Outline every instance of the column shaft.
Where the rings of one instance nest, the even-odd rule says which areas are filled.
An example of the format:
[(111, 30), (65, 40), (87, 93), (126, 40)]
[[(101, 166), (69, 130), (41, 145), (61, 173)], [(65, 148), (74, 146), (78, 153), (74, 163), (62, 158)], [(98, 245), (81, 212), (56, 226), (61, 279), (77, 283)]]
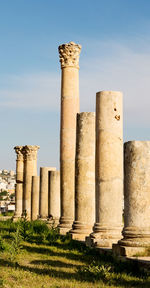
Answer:
[(75, 221), (73, 222), (73, 226), (70, 232), (73, 239), (85, 241), (85, 237), (89, 235), (92, 231), (93, 226), (95, 221), (95, 113), (89, 112), (84, 112), (77, 115), (77, 133), (76, 156), (75, 191)]
[(112, 243), (116, 243), (120, 239), (122, 227), (122, 212), (123, 190), (123, 155), (122, 122), (123, 118), (122, 113), (122, 93), (114, 91), (103, 91), (97, 93), (96, 98), (96, 222), (94, 226), (94, 232), (90, 235), (91, 241), (91, 245), (102, 247), (111, 247)]
[(58, 171), (49, 171), (49, 221), (50, 221), (52, 225), (57, 226), (59, 222), (60, 214), (60, 172)]
[(15, 212), (13, 220), (16, 220), (22, 216), (22, 210), (23, 194), (23, 183), (16, 183), (15, 190)]
[(23, 155), (17, 159), (16, 162), (16, 183), (23, 183), (23, 178), (24, 168), (24, 164)]
[(79, 111), (79, 65), (78, 65), (81, 46), (71, 42), (70, 43), (59, 46), (59, 50), (61, 66), (62, 70), (61, 89), (61, 124), (60, 147), (60, 174), (61, 196), (61, 215), (59, 229), (60, 227), (60, 233), (64, 234), (69, 231), (72, 225), (74, 218), (74, 203), (75, 181), (75, 155), (76, 133), (76, 116)]
[(39, 176), (32, 176), (32, 184), (31, 199), (31, 220), (36, 220), (38, 218), (39, 214)]
[(48, 216), (48, 171), (54, 171), (57, 169), (54, 167), (41, 167), (40, 170), (40, 201), (39, 206), (40, 204), (39, 213), (39, 217), (44, 220), (47, 220)]
[(23, 154), (22, 152), (23, 146), (18, 146), (14, 147), (14, 148), (17, 155), (16, 164), (16, 178), (15, 195), (15, 212), (13, 220), (15, 221), (16, 220), (20, 217), (21, 217), (22, 213), (23, 194), (23, 180), (24, 162)]
[(24, 180), (23, 199), (23, 211), (27, 213), (27, 216), (30, 221), (31, 217), (31, 196), (32, 180), (32, 176), (36, 176), (37, 175), (36, 164), (35, 164), (37, 161), (37, 151), (39, 148), (39, 146), (26, 145), (23, 149), (24, 157)]
[[(124, 149), (124, 205), (125, 203), (124, 212), (124, 225), (123, 234), (124, 238), (118, 242), (119, 246), (119, 254), (128, 256), (132, 256), (139, 252), (143, 252), (147, 249), (145, 248), (150, 246), (150, 141), (130, 141), (124, 144)], [(114, 251), (116, 248), (114, 244)]]

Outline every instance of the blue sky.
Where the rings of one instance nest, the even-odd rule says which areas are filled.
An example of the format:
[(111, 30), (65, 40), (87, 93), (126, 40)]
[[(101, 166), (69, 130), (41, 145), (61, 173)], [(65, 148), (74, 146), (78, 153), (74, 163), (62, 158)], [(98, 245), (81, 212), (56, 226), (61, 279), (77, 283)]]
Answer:
[(70, 0), (0, 0), (0, 129), (1, 133), (0, 142), (0, 169), (15, 169), (15, 163), (16, 155), (12, 148), (16, 145), (35, 144), (41, 147), (38, 153), (38, 166), (59, 166), (59, 133), (60, 111), (60, 80), (61, 74), (57, 46), (63, 43), (73, 41), (82, 45), (82, 50), (80, 58), (80, 97), (81, 111), (95, 111), (95, 95), (97, 91), (106, 90), (122, 90), (124, 95), (124, 141), (133, 140), (150, 140), (150, 115), (149, 111), (150, 103), (150, 19), (150, 0), (144, 0), (79, 0), (74, 1)]

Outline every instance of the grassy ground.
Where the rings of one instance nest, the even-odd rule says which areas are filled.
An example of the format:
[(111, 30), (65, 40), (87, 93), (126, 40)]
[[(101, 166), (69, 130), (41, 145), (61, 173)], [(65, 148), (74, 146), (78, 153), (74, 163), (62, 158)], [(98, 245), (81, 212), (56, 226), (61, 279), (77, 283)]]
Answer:
[(1, 249), (0, 258), (0, 287), (7, 288), (50, 288), (48, 287), (57, 288), (75, 288), (82, 287), (80, 288), (121, 287), (137, 287), (150, 288), (150, 276), (143, 272), (139, 271), (135, 265), (130, 265), (126, 263), (121, 263), (111, 257), (97, 255), (95, 251), (90, 250), (83, 245), (75, 241), (72, 241), (68, 238), (56, 237), (56, 233), (51, 232), (52, 241), (50, 241), (50, 237), (41, 237), (40, 233), (36, 234), (33, 228), (32, 229), (28, 227), (28, 230), (33, 230), (26, 234), (31, 237), (27, 237), (26, 241), (21, 240), (21, 245), (19, 241), (19, 248), (17, 253), (12, 252), (12, 247), (15, 239), (17, 239), (15, 234), (16, 226), (8, 221), (8, 223), (0, 223), (0, 231), (5, 248)]

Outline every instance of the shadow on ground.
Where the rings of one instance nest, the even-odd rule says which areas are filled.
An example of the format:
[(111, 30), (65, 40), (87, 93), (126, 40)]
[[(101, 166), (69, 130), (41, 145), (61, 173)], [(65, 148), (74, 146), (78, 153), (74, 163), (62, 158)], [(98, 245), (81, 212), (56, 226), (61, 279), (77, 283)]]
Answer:
[(80, 265), (68, 263), (64, 263), (63, 261), (55, 260), (33, 260), (35, 261), (31, 261), (30, 264), (37, 265), (49, 266), (67, 268), (72, 268), (79, 267)]
[[(81, 261), (82, 260), (82, 254), (80, 258), (79, 254), (75, 254), (75, 253), (70, 251), (68, 252), (62, 251), (62, 252), (60, 251), (56, 252), (58, 251), (53, 251), (53, 247), (49, 246), (51, 247), (45, 247), (47, 248), (43, 247), (33, 246), (23, 245), (23, 249), (27, 251), (28, 252), (33, 253), (44, 254), (48, 256), (53, 256), (64, 257), (71, 260), (79, 260), (79, 257)], [(84, 260), (84, 262), (86, 262), (85, 258)], [(86, 257), (83, 257), (84, 258)]]
[[(132, 280), (119, 277), (119, 274), (115, 276), (109, 281), (105, 279), (104, 275), (98, 280), (96, 280), (92, 277), (87, 277), (87, 275), (81, 275), (77, 269), (73, 272), (65, 271), (59, 271), (55, 268), (76, 268), (80, 266), (75, 264), (65, 263), (63, 261), (49, 260), (35, 260), (30, 262), (30, 266), (26, 265), (22, 265), (18, 263), (12, 263), (12, 262), (1, 259), (0, 260), (0, 267), (11, 267), (32, 273), (34, 273), (40, 275), (49, 275), (50, 277), (57, 278), (63, 280), (71, 280), (69, 281), (75, 280), (77, 281), (90, 283), (93, 282), (99, 283), (104, 283), (111, 286), (111, 284), (116, 286), (114, 287), (127, 287), (125, 288), (132, 287), (149, 288), (150, 286), (150, 280), (138, 279), (132, 279)], [(43, 265), (43, 267), (37, 267), (37, 265)], [(52, 266), (50, 267), (44, 267), (46, 266)], [(43, 250), (46, 252), (47, 249)], [(42, 250), (39, 251), (42, 252)]]

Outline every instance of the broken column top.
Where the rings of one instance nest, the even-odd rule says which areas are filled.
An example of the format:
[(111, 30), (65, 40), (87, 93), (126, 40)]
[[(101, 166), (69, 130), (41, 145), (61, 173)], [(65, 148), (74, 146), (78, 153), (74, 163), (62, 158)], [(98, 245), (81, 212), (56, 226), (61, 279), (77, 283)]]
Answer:
[(68, 42), (70, 43), (63, 44), (58, 47), (59, 54), (61, 66), (61, 68), (70, 67), (79, 68), (79, 57), (81, 49), (81, 45), (77, 44), (73, 42)]
[(24, 148), (22, 149), (25, 161), (26, 159), (31, 160), (35, 160), (37, 157), (37, 152), (40, 147), (41, 146), (35, 145), (27, 145), (22, 147)]
[(17, 160), (23, 160), (23, 156), (22, 149), (23, 151), (23, 146), (15, 146), (14, 149), (17, 155)]

